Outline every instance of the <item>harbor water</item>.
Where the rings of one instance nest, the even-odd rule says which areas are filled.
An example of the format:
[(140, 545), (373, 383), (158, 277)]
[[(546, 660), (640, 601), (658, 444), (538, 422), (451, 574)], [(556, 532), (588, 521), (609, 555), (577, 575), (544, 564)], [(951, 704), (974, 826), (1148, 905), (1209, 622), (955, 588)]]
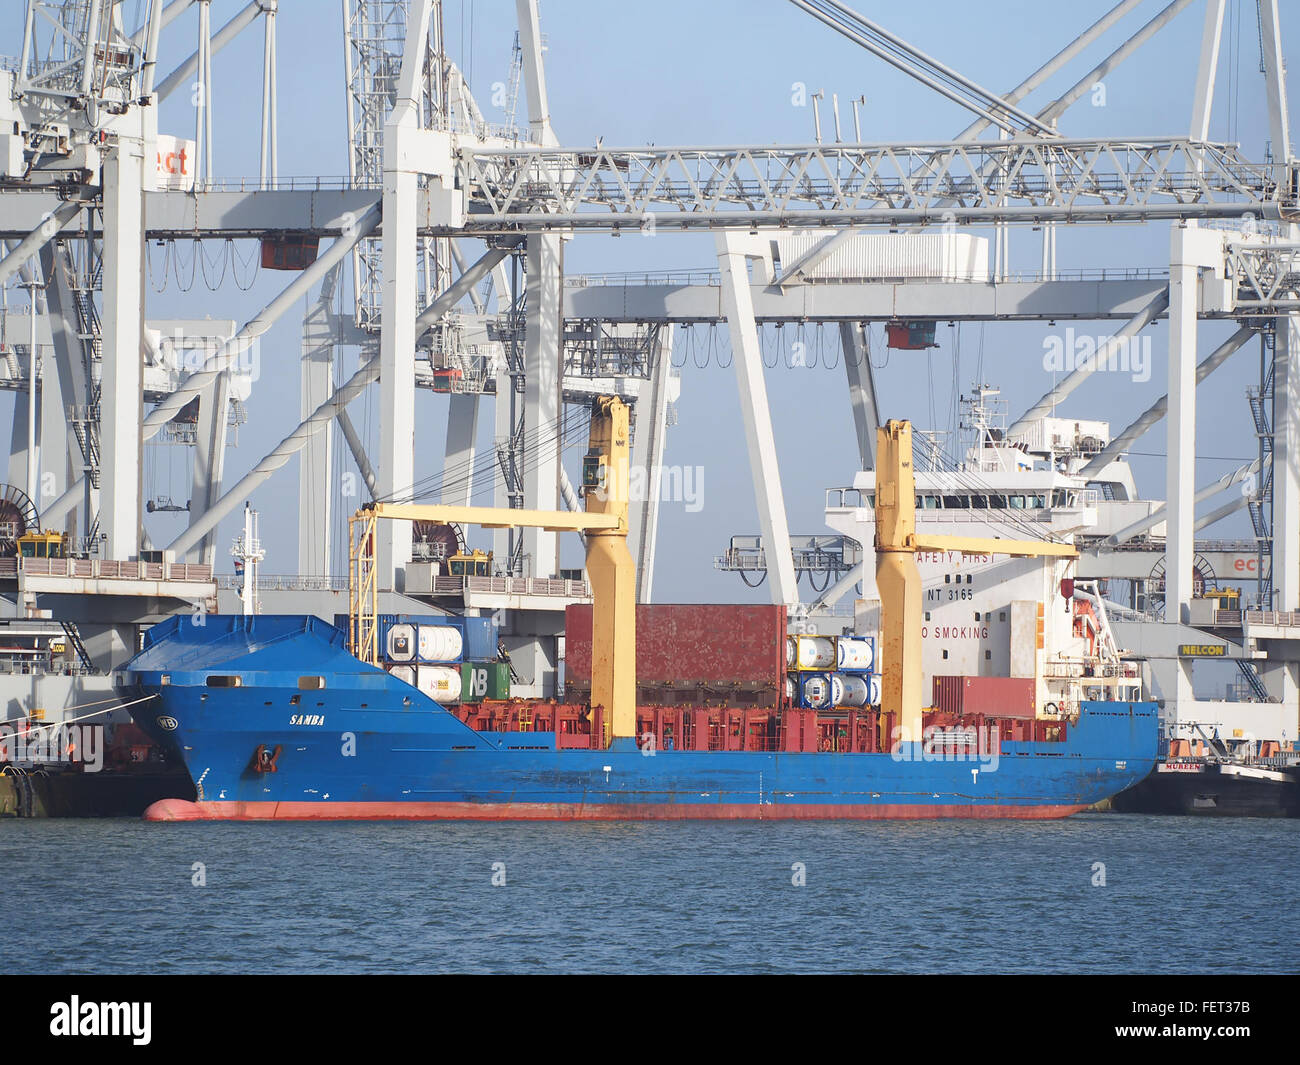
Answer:
[(1022, 972), (1285, 973), (1300, 968), (1299, 821), (1253, 819), (1214, 820), (1089, 814), (1052, 822), (722, 823), (205, 823), (160, 825), (131, 820), (18, 820), (1, 823), (0, 889), (30, 906), (26, 947), (7, 953), (11, 973), (645, 972), (950, 973)]

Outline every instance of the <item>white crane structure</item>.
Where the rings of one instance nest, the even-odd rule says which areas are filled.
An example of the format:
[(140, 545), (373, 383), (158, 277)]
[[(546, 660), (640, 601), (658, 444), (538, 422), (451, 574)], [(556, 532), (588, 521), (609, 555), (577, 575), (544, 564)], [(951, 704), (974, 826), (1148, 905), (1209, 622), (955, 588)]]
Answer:
[[(547, 510), (578, 505), (562, 461), (566, 439), (586, 437), (575, 413), (596, 393), (618, 392), (635, 408), (635, 465), (659, 468), (676, 387), (670, 351), (682, 326), (724, 323), (730, 335), (765, 568), (773, 601), (796, 604), (801, 541), (789, 532), (759, 335), (766, 323), (831, 324), (845, 351), (861, 353), (865, 323), (906, 321), (1114, 321), (1116, 343), (1167, 320), (1170, 365), (1164, 396), (1088, 464), (1096, 475), (1163, 419), (1167, 443), (1166, 509), (1128, 539), (1163, 521), (1164, 621), (1171, 641), (1190, 642), (1197, 525), (1196, 386), (1252, 338), (1264, 337), (1267, 367), (1252, 409), (1263, 448), (1239, 507), (1251, 510), (1267, 596), (1242, 634), (1270, 696), (1294, 705), (1300, 688), (1300, 656), (1266, 654), (1300, 635), (1300, 176), (1290, 137), (1279, 0), (1259, 0), (1259, 26), (1271, 155), (1208, 140), (1228, 0), (1123, 0), (1007, 91), (980, 85), (839, 0), (789, 0), (798, 9), (972, 114), (954, 138), (883, 144), (843, 142), (835, 100), (835, 140), (792, 145), (649, 146), (565, 145), (562, 116), (551, 116), (538, 0), (517, 0), (516, 84), (527, 103), (527, 123), (488, 124), (445, 38), (442, 0), (340, 0), (349, 144), (346, 180), (284, 175), (278, 147), (277, 1), (28, 0), (23, 36), (0, 81), (0, 283), (31, 286), (35, 336), (45, 358), (0, 359), (0, 384), (21, 393), (40, 388), (36, 427), (17, 403), (8, 481), (29, 486), (32, 446), (49, 481), (34, 500), (43, 527), (69, 533), (74, 549), (65, 571), (41, 579), (98, 580), (113, 566), (173, 565), (148, 590), (154, 605), (204, 598), (219, 526), (245, 506), (251, 491), (299, 459), (299, 578), (330, 580), (332, 474), (344, 445), (372, 499), (398, 502), (432, 492), (457, 503), (490, 481), (498, 505)], [(296, 269), (280, 294), (248, 321), (154, 321), (143, 282), (145, 249), (196, 241), (256, 241)], [(461, 609), (552, 610), (587, 593), (563, 573), (553, 532), (496, 533), (497, 578), (431, 584), (410, 522), (383, 522), (377, 557), (381, 586), (406, 596), (456, 593)], [(1190, 7), (1204, 16), (1189, 109), (1158, 136), (1078, 137), (1070, 132), (1070, 108)], [(242, 357), (271, 326), (304, 301), (300, 401), (277, 445), (234, 485), (224, 481), (225, 447), (250, 383)], [(659, 234), (713, 232), (717, 262), (691, 279), (565, 277), (564, 248), (571, 240), (650, 228)], [(212, 110), (224, 106), (212, 56), (260, 23), (264, 36), (258, 179), (228, 181), (212, 135)], [(990, 271), (904, 278), (830, 276), (854, 241), (891, 235), (964, 239), (982, 229), (994, 237)], [(1161, 224), (1170, 230), (1169, 269), (1077, 277), (1056, 267), (1056, 228), (1069, 223)], [(151, 540), (142, 480), (144, 446), (156, 437), (184, 442), (193, 486), (185, 529), (165, 543)], [(845, 389), (864, 470), (882, 412), (869, 358), (845, 358)], [(421, 388), (450, 392), (442, 479), (426, 477), (414, 449)], [(652, 598), (658, 501), (635, 502), (632, 541), (641, 600)], [(174, 91), (196, 92), (196, 127), (171, 137), (158, 130), (158, 103)], [(1042, 272), (1013, 278), (1007, 264), (1012, 234), (1041, 233)], [(20, 564), (0, 573), (0, 594), (53, 595), (91, 587), (42, 584)], [(1118, 25), (1132, 28), (1120, 46), (1054, 92), (1047, 87)], [(347, 407), (372, 389), (378, 402), (377, 453), (368, 454)], [(1096, 364), (1064, 377), (1012, 426), (1031, 424), (1086, 380)], [(1204, 358), (1197, 348), (1198, 321), (1236, 321), (1233, 339)], [(493, 402), (495, 453), (476, 454), (480, 405)], [(1176, 662), (1169, 698), (1191, 699), (1191, 662)], [(338, 347), (360, 351), (356, 372), (338, 377)], [(16, 326), (4, 332), (19, 352), (31, 344)], [(854, 584), (851, 566), (831, 591), (841, 596)], [(198, 38), (177, 22), (196, 7)]]

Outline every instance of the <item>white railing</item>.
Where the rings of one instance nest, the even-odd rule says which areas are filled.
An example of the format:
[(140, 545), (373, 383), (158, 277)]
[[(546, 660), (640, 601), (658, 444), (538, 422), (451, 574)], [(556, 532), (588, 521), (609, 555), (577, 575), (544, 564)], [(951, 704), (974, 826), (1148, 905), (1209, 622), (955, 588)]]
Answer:
[(70, 578), (163, 581), (209, 582), (213, 579), (211, 565), (67, 558), (59, 559), (22, 558), (13, 560), (2, 560), (21, 564), (21, 572), (26, 575)]
[(1283, 627), (1300, 626), (1300, 612), (1250, 611), (1245, 611), (1245, 623), (1250, 624)]

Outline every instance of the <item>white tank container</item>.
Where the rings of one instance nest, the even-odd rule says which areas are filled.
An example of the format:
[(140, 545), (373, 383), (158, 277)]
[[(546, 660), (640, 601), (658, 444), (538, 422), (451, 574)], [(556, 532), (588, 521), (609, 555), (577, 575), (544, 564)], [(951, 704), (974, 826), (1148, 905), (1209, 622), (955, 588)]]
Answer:
[(396, 678), (412, 686), (416, 686), (416, 669), (412, 666), (393, 665), (389, 667), (389, 672)]
[(877, 674), (873, 674), (868, 678), (869, 682), (869, 705), (876, 706), (880, 706), (882, 699), (881, 677)]
[(797, 636), (796, 667), (800, 670), (822, 670), (833, 669), (835, 665), (835, 642), (831, 638), (816, 636)]
[(803, 701), (806, 706), (813, 709), (822, 709), (829, 708), (832, 704), (832, 685), (829, 678), (821, 674), (816, 674), (805, 677), (802, 685)]
[(868, 705), (870, 694), (870, 686), (866, 678), (852, 674), (835, 674), (832, 679), (832, 704), (837, 707), (863, 707)]
[(413, 662), (416, 657), (417, 643), (416, 626), (409, 624), (395, 624), (388, 629), (384, 649), (386, 658), (395, 662)]
[(795, 702), (797, 698), (797, 684), (794, 677), (787, 675), (785, 679), (785, 692), (787, 700), (791, 702)]
[(869, 637), (841, 637), (837, 642), (837, 666), (840, 671), (861, 672), (870, 672), (874, 662), (874, 641)]
[(417, 668), (417, 686), (421, 692), (440, 703), (454, 703), (459, 701), (461, 694), (461, 674), (459, 669), (446, 666), (422, 665)]
[(458, 628), (445, 625), (419, 625), (418, 630), (418, 660), (427, 663), (446, 663), (459, 661), (463, 652), (463, 638)]

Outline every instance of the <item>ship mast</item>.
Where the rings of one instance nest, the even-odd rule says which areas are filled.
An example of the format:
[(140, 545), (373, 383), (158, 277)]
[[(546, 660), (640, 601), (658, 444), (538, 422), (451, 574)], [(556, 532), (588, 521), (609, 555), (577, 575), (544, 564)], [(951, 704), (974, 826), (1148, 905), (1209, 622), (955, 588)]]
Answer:
[(244, 531), (234, 542), (231, 548), (231, 553), (235, 560), (237, 568), (243, 574), (243, 583), (240, 593), (243, 615), (253, 615), (258, 613), (257, 582), (258, 571), (265, 554), (261, 547), (257, 529), (257, 512), (246, 502), (244, 510)]

